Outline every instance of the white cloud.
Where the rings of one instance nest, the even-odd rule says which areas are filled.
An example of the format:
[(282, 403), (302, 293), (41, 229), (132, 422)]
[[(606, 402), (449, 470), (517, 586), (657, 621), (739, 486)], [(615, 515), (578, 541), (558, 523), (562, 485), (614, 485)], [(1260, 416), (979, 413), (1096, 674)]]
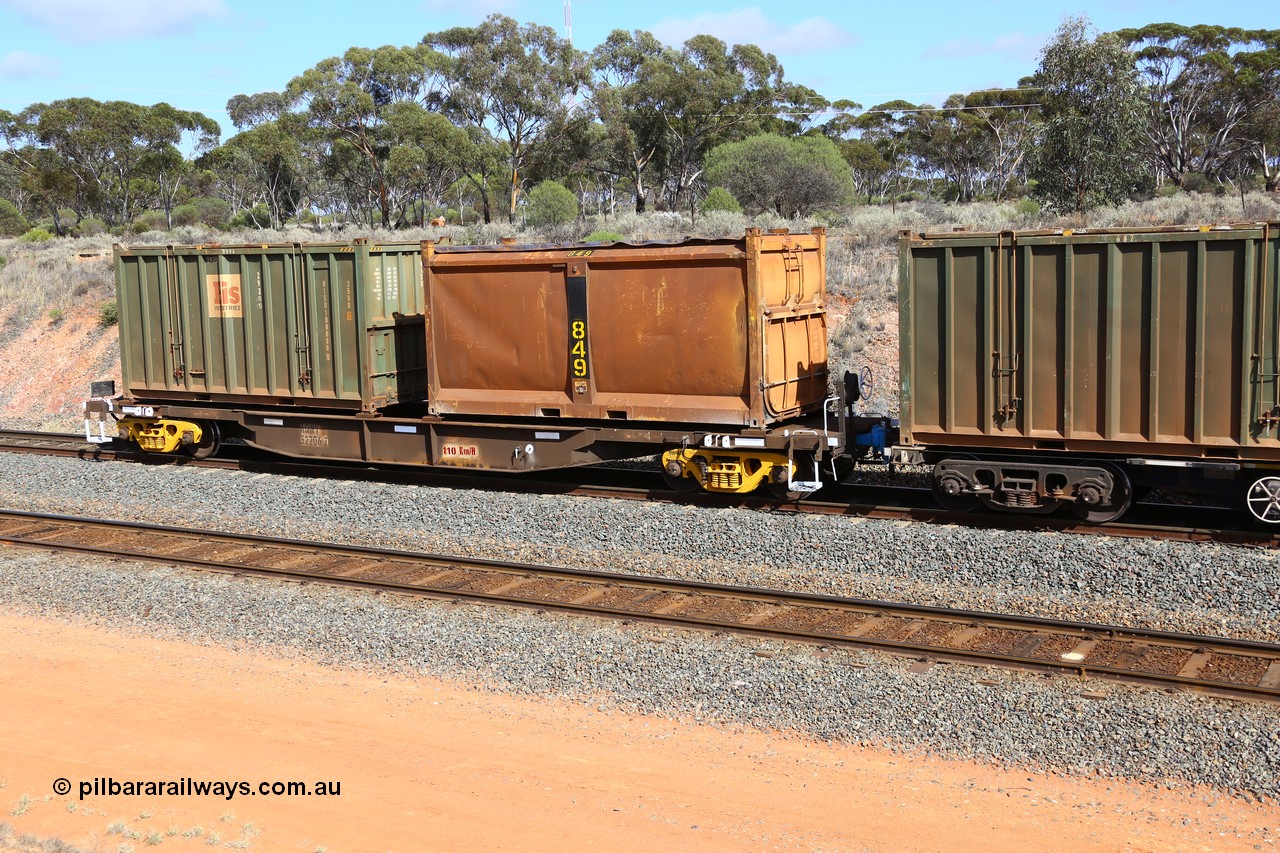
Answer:
[(1046, 36), (1032, 36), (1019, 32), (1000, 35), (990, 41), (980, 41), (969, 39), (960, 39), (927, 48), (921, 55), (925, 58), (938, 58), (961, 59), (984, 55), (997, 55), (1019, 60), (1036, 60), (1046, 40)]
[(771, 22), (759, 7), (749, 7), (725, 13), (706, 13), (683, 19), (664, 19), (651, 28), (651, 32), (665, 43), (677, 46), (696, 35), (707, 34), (715, 36), (728, 44), (754, 44), (769, 52), (777, 54), (818, 52), (856, 45), (860, 42), (860, 38), (823, 17), (813, 17), (788, 25)]
[(0, 6), (7, 7), (34, 23), (48, 28), (56, 35), (77, 42), (109, 42), (141, 37), (164, 36), (188, 30), (201, 21), (220, 18), (228, 13), (223, 0), (0, 0)]
[(0, 77), (12, 80), (24, 80), (36, 78), (52, 78), (60, 76), (61, 72), (60, 64), (52, 58), (23, 51), (13, 51), (0, 58)]

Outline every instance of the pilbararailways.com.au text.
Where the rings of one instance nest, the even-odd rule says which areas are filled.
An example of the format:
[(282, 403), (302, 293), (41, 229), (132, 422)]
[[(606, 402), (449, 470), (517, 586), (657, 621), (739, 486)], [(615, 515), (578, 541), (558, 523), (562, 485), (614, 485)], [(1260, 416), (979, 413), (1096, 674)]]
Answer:
[[(218, 796), (230, 801), (237, 796), (341, 796), (341, 782), (321, 780), (313, 782), (289, 781), (264, 781), (256, 783), (238, 780), (212, 781), (198, 780), (188, 777), (175, 780), (156, 780), (134, 779), (119, 781), (111, 777), (96, 777), (91, 780), (83, 780), (78, 783), (79, 798), (107, 796)], [(54, 782), (54, 791), (62, 794), (69, 793), (70, 785), (64, 777)]]

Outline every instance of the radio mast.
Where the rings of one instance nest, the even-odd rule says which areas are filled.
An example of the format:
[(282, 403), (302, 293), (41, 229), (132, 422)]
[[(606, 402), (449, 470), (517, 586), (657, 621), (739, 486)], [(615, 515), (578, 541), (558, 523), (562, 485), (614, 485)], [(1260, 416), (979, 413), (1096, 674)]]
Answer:
[[(564, 0), (564, 15), (565, 39), (572, 48), (572, 15), (571, 0)], [(567, 107), (571, 112), (576, 106), (576, 90), (570, 92)]]

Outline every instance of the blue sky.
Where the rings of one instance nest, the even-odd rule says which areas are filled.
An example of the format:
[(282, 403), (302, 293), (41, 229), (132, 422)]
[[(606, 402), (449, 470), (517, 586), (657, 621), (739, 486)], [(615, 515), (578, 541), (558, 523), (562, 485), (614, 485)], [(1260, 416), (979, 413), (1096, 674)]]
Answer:
[[(564, 30), (564, 0), (392, 0), (388, 3), (248, 0), (0, 0), (0, 108), (16, 112), (32, 103), (72, 97), (168, 104), (205, 113), (222, 124), (224, 138), (234, 132), (223, 110), (231, 95), (282, 89), (291, 77), (349, 47), (416, 44), (425, 33), (476, 23), (493, 11)], [(1218, 4), (1177, 0), (1076, 0), (936, 2), (816, 2), (796, 6), (731, 0), (622, 2), (615, 0), (573, 0), (572, 16), (574, 45), (589, 51), (616, 28), (649, 30), (671, 45), (704, 31), (732, 43), (755, 43), (778, 56), (789, 80), (809, 86), (832, 101), (847, 98), (868, 106), (895, 98), (938, 104), (952, 93), (1012, 85), (1035, 70), (1039, 50), (1065, 15), (1086, 14), (1101, 31), (1165, 21), (1262, 28), (1280, 27), (1275, 0), (1239, 0)]]

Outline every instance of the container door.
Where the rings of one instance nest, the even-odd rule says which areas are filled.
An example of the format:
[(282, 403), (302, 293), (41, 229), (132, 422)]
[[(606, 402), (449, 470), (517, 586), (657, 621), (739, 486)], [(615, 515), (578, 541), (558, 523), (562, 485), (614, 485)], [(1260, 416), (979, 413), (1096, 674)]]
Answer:
[[(980, 435), (1020, 428), (1017, 387), (1022, 348), (1021, 331), (1012, 327), (1014, 288), (1007, 273), (997, 276), (996, 243), (990, 238), (967, 237), (917, 243), (905, 241), (901, 247), (904, 278), (900, 292), (903, 416), (907, 431), (929, 435)], [(997, 292), (1000, 296), (1002, 334), (997, 344), (993, 320)], [(997, 413), (1003, 405), (1008, 407), (997, 425)], [(997, 366), (1002, 371), (997, 391)]]
[(1274, 447), (1280, 444), (1280, 237), (1268, 225), (1264, 225), (1259, 239), (1253, 242), (1254, 251), (1250, 252), (1248, 263), (1256, 278), (1249, 306), (1252, 314), (1245, 316), (1250, 345), (1246, 350), (1251, 360), (1247, 368), (1248, 383), (1245, 390), (1247, 402), (1242, 430), (1248, 442)]
[(404, 318), (394, 325), (368, 329), (368, 347), (369, 391), (371, 408), (378, 408), (398, 402), (409, 402), (425, 397), (425, 366), (423, 362), (426, 348), (423, 317)]
[(759, 240), (757, 276), (762, 322), (763, 352), (763, 395), (766, 416), (781, 417), (812, 407), (826, 396), (827, 372), (825, 297), (825, 241), (821, 235), (768, 235), (764, 237), (749, 237), (748, 242)]
[(420, 245), (416, 243), (372, 244), (357, 240), (357, 267), (363, 274), (358, 283), (357, 304), (360, 320), (366, 331), (366, 383), (364, 391), (365, 409), (371, 411), (391, 404), (425, 399), (427, 389), (425, 326), (422, 310), (422, 259)]

